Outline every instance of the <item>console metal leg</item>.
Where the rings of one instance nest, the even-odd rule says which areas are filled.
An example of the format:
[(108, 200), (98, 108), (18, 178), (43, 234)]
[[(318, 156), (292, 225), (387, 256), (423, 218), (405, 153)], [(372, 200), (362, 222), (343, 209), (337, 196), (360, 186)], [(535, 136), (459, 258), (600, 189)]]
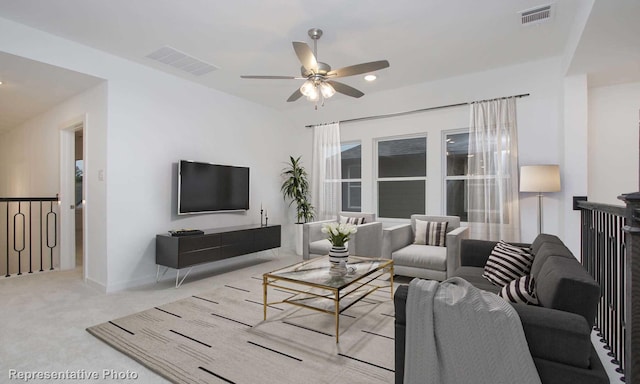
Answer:
[(156, 282), (156, 283), (159, 282), (160, 278), (164, 276), (169, 269), (169, 267), (163, 267), (165, 268), (164, 271), (160, 277), (159, 271), (160, 273), (160, 265), (157, 265)]
[(176, 278), (176, 288), (179, 288), (182, 284), (193, 268), (194, 267), (190, 267), (187, 271), (186, 273), (180, 281), (179, 282), (179, 277), (180, 269), (177, 269)]

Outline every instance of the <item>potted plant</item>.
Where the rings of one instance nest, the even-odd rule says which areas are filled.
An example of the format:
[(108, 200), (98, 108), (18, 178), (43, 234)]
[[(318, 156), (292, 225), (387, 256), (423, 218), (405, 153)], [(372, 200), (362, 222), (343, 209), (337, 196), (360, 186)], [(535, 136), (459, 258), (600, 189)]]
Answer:
[(296, 203), (296, 253), (302, 256), (302, 224), (314, 219), (314, 209), (310, 202), (308, 176), (306, 171), (301, 164), (301, 156), (295, 158), (291, 156), (286, 168), (283, 169), (282, 176), (285, 178), (281, 187), (281, 191), (285, 200), (291, 199), (289, 206)]

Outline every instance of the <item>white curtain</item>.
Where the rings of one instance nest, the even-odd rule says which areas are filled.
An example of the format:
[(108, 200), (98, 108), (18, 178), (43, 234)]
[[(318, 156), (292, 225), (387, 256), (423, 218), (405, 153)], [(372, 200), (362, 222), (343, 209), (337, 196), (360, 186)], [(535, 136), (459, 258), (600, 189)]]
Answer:
[(512, 97), (508, 98), (471, 103), (469, 142), (469, 177), (468, 191), (469, 225), (470, 237), (479, 239), (492, 240), (520, 241), (520, 221), (518, 187), (518, 166), (516, 108), (516, 100)]
[(316, 220), (336, 219), (341, 207), (341, 151), (339, 123), (333, 123), (314, 126), (311, 192), (312, 204), (314, 206), (316, 214)]

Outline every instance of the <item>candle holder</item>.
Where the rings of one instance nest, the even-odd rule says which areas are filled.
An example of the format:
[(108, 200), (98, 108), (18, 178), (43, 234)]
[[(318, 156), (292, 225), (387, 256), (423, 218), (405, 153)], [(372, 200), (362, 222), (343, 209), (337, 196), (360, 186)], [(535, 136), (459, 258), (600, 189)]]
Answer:
[(261, 207), (260, 214), (260, 225), (261, 227), (264, 226), (263, 223), (263, 210)]

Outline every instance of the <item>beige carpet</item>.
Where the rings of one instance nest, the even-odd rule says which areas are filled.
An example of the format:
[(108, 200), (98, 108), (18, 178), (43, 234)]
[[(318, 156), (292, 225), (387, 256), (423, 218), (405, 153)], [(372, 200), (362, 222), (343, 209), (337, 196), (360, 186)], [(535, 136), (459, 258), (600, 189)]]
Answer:
[[(262, 292), (262, 278), (257, 276), (221, 288), (88, 328), (88, 332), (172, 382), (181, 383), (392, 383), (394, 379), (394, 329), (393, 306), (388, 288), (374, 293), (342, 313), (340, 320), (340, 344), (334, 341), (335, 324), (333, 316), (285, 304), (279, 304), (269, 308), (267, 321), (263, 321)], [(270, 288), (269, 301), (284, 299), (291, 294)]]

